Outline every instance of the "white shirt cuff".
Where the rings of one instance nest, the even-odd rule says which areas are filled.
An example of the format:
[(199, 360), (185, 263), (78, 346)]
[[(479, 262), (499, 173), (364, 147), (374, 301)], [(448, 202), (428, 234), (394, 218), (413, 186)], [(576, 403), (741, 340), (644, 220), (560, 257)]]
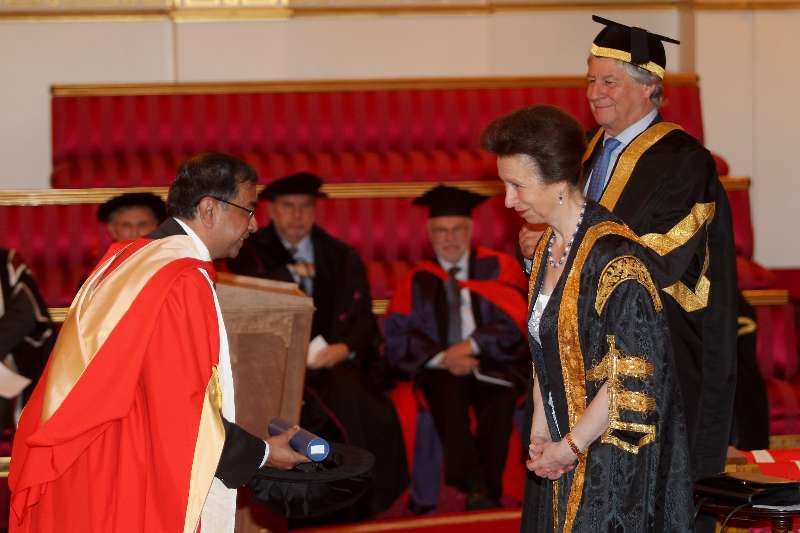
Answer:
[(270, 451), (270, 446), (268, 442), (264, 441), (265, 445), (264, 455), (259, 467), (259, 468), (264, 467), (268, 459)]
[(444, 351), (438, 353), (429, 360), (425, 365), (426, 368), (438, 368), (441, 366), (441, 362), (444, 356)]
[(480, 354), (480, 348), (476, 341), (471, 337), (470, 336), (468, 340), (469, 340), (472, 347), (472, 351), (473, 355), (476, 355)]

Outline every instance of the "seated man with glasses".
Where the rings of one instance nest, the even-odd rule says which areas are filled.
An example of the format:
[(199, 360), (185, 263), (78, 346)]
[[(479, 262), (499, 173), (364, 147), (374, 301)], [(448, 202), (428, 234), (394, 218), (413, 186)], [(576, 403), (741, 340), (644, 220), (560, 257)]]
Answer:
[[(502, 475), (506, 459), (516, 397), (523, 390), (529, 371), (523, 334), (526, 318), (525, 281), (511, 256), (481, 247), (471, 248), (473, 225), (471, 212), (486, 197), (458, 188), (439, 185), (415, 200), (415, 204), (429, 207), (428, 234), (436, 258), (420, 262), (398, 286), (389, 308), (386, 323), (386, 357), (392, 365), (413, 379), (426, 400), (443, 449), (446, 482), (467, 495), (467, 510), (499, 506), (502, 494)], [(421, 441), (418, 427), (410, 507), (414, 513), (423, 513), (435, 507), (438, 491), (431, 495), (429, 487), (438, 486), (439, 462), (420, 468), (419, 457), (437, 457), (438, 442)], [(470, 408), (474, 408), (477, 422), (476, 436), (471, 433)]]
[(361, 518), (386, 510), (407, 486), (407, 470), (401, 430), (393, 405), (376, 382), (380, 333), (372, 309), (371, 295), (363, 262), (353, 248), (330, 235), (315, 223), (316, 199), (327, 196), (320, 190), (322, 179), (304, 171), (272, 182), (258, 196), (267, 201), (270, 224), (260, 229), (249, 238), (239, 256), (227, 264), (234, 273), (296, 283), (314, 301), (315, 311), (313, 317), (301, 426), (333, 441), (341, 441), (370, 450), (376, 457), (374, 492), (357, 506), (353, 515), (338, 517), (344, 520)]

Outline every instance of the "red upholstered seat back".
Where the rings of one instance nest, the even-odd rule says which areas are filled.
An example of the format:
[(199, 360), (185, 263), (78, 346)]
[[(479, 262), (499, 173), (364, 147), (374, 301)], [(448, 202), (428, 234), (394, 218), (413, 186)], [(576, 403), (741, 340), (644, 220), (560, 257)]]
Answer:
[[(315, 171), (331, 183), (426, 182), (497, 179), (494, 158), (479, 149), (479, 134), (491, 120), (522, 105), (555, 104), (572, 113), (587, 129), (593, 126), (581, 78), (539, 78), (277, 83), (116, 87), (56, 87), (52, 97), (53, 188), (154, 186), (169, 184), (179, 163), (189, 155), (210, 149), (240, 154), (257, 168), (262, 184), (299, 170)], [(0, 208), (0, 226), (6, 230), (2, 245), (16, 248), (28, 259), (51, 306), (68, 305), (79, 281), (109, 244), (105, 230), (96, 221), (94, 204)], [(375, 297), (390, 297), (395, 280), (426, 253), (425, 210), (411, 207), (409, 198), (380, 198), (321, 200), (318, 221), (327, 231), (353, 245), (366, 261)], [(699, 93), (695, 76), (679, 76), (667, 79), (664, 118), (679, 123), (693, 135), (703, 138)], [(493, 198), (476, 211), (475, 242), (512, 253), (520, 221), (503, 207), (501, 198)], [(263, 205), (258, 212), (261, 225), (267, 221)]]
[[(55, 89), (52, 101), (53, 162), (52, 187), (165, 185), (172, 179), (177, 164), (188, 155), (214, 149), (244, 156), (258, 167), (263, 183), (296, 170), (317, 169), (331, 182), (418, 179), (413, 170), (423, 164), (429, 167), (426, 176), (435, 175), (434, 167), (442, 165), (458, 179), (476, 179), (474, 159), (480, 160), (478, 134), (494, 118), (524, 105), (556, 104), (574, 115), (587, 129), (594, 125), (580, 78), (523, 78), (519, 79), (423, 80), (396, 82), (361, 82), (284, 84), (154, 86), (131, 90), (128, 94), (102, 95), (121, 92), (98, 88), (93, 96), (66, 87)], [(667, 80), (664, 118), (677, 122), (701, 140), (703, 134), (698, 87), (695, 78), (684, 76)], [(382, 169), (392, 169), (393, 179)]]

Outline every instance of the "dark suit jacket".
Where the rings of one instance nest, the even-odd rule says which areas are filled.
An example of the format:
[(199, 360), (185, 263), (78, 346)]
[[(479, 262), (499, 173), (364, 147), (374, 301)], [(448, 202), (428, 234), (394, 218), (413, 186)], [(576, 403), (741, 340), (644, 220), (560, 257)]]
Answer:
[[(225, 430), (225, 441), (220, 459), (215, 475), (229, 488), (237, 488), (245, 485), (259, 468), (265, 452), (265, 445), (264, 441), (223, 418), (223, 422)], [(172, 218), (168, 218), (163, 224), (146, 237), (152, 239), (158, 239), (174, 235), (187, 235), (182, 227)]]
[[(315, 308), (312, 325), (311, 338), (322, 335), (329, 344), (345, 342), (361, 362), (366, 362), (375, 356), (379, 344), (380, 334), (372, 309), (372, 300), (364, 264), (354, 249), (315, 225), (310, 233), (314, 252), (315, 273), (313, 296)], [(234, 273), (290, 282), (294, 281), (286, 265), (294, 262), (292, 256), (283, 245), (274, 227), (270, 225), (259, 230), (248, 239), (238, 257), (228, 261), (229, 267)]]

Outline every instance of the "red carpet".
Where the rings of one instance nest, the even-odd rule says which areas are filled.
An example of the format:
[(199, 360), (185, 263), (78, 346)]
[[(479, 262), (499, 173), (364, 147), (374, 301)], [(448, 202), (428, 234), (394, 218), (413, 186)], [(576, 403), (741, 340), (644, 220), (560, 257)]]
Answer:
[(391, 519), (375, 521), (369, 523), (299, 530), (295, 530), (299, 533), (364, 533), (398, 531), (402, 531), (406, 533), (415, 532), (429, 532), (476, 533), (489, 531), (493, 533), (518, 533), (520, 525), (520, 513), (519, 509), (503, 510), (451, 514), (399, 519)]

